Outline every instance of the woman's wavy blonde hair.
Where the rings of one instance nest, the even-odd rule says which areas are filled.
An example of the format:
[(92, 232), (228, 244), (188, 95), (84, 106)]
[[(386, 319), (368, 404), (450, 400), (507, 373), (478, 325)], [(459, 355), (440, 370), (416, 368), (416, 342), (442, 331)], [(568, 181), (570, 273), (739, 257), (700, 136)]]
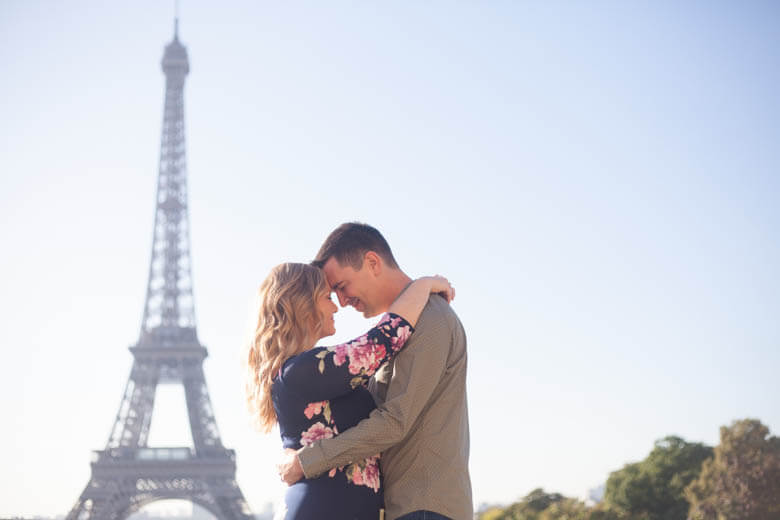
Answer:
[(322, 325), (322, 318), (317, 303), (322, 295), (331, 291), (321, 270), (308, 264), (284, 263), (273, 268), (259, 288), (259, 306), (256, 325), (247, 356), (246, 393), (249, 410), (259, 430), (268, 433), (277, 420), (271, 397), (272, 382), (287, 359), (309, 348), (317, 341)]

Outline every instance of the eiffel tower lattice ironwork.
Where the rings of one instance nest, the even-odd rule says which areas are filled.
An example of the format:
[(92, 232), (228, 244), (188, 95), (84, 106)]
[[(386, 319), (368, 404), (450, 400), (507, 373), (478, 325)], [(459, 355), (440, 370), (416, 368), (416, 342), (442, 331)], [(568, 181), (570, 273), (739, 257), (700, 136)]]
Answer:
[[(154, 230), (146, 299), (140, 335), (137, 344), (130, 348), (134, 362), (106, 448), (94, 453), (89, 482), (66, 520), (122, 520), (146, 504), (163, 499), (186, 499), (205, 508), (221, 520), (254, 519), (235, 479), (235, 452), (223, 447), (211, 405), (202, 365), (208, 351), (197, 339), (191, 276), (185, 153), (183, 88), (189, 65), (186, 49), (179, 41), (177, 19), (173, 39), (165, 48), (161, 66), (166, 77), (165, 100)], [(154, 448), (147, 445), (157, 385), (161, 383), (179, 383), (183, 386), (189, 418), (193, 447)]]

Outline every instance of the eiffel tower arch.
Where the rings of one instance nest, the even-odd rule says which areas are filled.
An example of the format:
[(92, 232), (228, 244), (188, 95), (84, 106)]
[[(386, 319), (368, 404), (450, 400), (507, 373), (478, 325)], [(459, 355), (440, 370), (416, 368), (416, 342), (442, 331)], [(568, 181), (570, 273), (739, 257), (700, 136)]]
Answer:
[[(166, 77), (165, 99), (154, 230), (146, 296), (140, 335), (136, 344), (130, 348), (134, 361), (105, 450), (93, 452), (90, 480), (66, 518), (70, 520), (123, 520), (148, 503), (166, 499), (184, 499), (200, 505), (221, 520), (246, 519), (254, 518), (235, 479), (235, 451), (223, 447), (213, 412), (203, 370), (207, 349), (198, 342), (192, 286), (186, 175), (183, 90), (189, 64), (186, 48), (179, 41), (177, 19), (173, 39), (165, 48), (161, 66)], [(149, 447), (147, 443), (157, 386), (165, 383), (178, 383), (183, 386), (194, 447)]]

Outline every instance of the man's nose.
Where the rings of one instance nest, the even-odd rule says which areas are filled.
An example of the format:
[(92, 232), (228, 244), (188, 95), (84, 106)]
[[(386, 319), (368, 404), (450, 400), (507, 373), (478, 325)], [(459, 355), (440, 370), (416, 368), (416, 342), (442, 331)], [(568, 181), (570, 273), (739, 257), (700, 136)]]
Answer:
[(345, 307), (346, 306), (347, 298), (339, 291), (336, 292), (336, 293), (339, 303), (341, 307)]

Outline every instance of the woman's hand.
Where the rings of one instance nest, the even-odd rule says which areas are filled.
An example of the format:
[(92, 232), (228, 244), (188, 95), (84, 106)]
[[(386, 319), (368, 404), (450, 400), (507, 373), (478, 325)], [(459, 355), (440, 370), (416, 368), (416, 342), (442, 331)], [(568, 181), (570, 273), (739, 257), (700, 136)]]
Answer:
[(281, 480), (290, 486), (305, 477), (301, 464), (297, 456), (299, 450), (288, 448), (282, 452), (282, 457), (277, 464), (277, 470), (280, 476)]
[(429, 299), (431, 293), (436, 293), (441, 295), (449, 304), (455, 296), (455, 290), (446, 278), (438, 275), (433, 276), (422, 277), (415, 280), (407, 286), (390, 306), (388, 312), (402, 316), (413, 327), (415, 327), (418, 319)]
[(435, 275), (424, 278), (430, 282), (430, 292), (439, 294), (446, 299), (448, 303), (454, 299), (455, 295), (455, 290), (447, 278), (440, 275)]

